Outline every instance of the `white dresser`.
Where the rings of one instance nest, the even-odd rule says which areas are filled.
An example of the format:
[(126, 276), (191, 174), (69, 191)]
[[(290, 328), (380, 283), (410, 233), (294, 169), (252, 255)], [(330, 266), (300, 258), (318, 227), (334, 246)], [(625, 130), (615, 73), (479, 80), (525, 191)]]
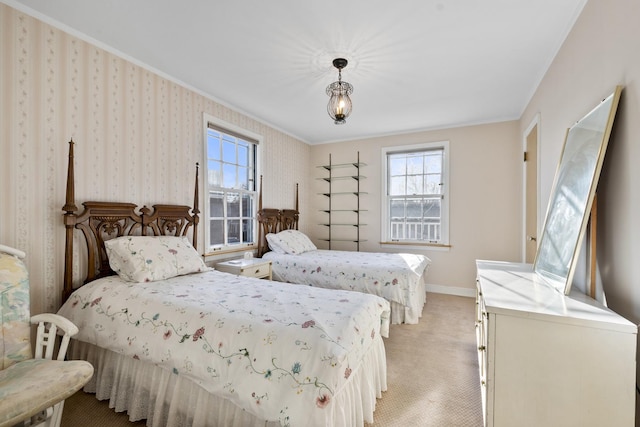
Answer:
[(553, 289), (533, 273), (533, 265), (487, 261), (477, 261), (477, 331), (479, 365), (485, 425), (499, 427), (554, 426), (634, 426), (635, 415), (636, 351), (637, 326), (578, 291), (566, 296)]

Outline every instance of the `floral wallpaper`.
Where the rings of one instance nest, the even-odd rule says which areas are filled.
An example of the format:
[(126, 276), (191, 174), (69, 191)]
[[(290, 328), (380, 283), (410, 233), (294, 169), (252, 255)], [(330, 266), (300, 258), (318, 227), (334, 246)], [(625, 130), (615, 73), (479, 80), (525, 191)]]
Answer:
[[(87, 200), (128, 201), (139, 205), (161, 203), (192, 204), (195, 163), (204, 161), (203, 134), (203, 112), (263, 136), (261, 171), (265, 184), (264, 205), (283, 208), (293, 207), (296, 181), (300, 186), (300, 206), (303, 211), (308, 203), (306, 194), (310, 147), (301, 141), (231, 108), (141, 65), (98, 47), (4, 4), (0, 4), (0, 134), (3, 154), (0, 159), (1, 198), (0, 211), (0, 243), (19, 248), (27, 253), (26, 263), (30, 274), (33, 313), (56, 310), (59, 306), (64, 265), (64, 229), (62, 217), (65, 194), (68, 142), (72, 137), (75, 143), (75, 189), (78, 208)], [(201, 169), (200, 184), (200, 210), (204, 211)], [(83, 266), (76, 263), (75, 280), (79, 280)], [(300, 229), (307, 227), (302, 216)], [(76, 260), (80, 256), (76, 244)]]

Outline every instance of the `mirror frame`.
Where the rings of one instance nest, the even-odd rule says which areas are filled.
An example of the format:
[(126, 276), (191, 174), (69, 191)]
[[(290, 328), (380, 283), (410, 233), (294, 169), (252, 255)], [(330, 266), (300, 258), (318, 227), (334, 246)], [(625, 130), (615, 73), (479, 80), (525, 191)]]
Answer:
[(614, 92), (607, 97), (567, 131), (564, 144), (549, 200), (548, 209), (534, 263), (534, 271), (553, 287), (566, 295), (570, 293), (577, 262), (580, 254), (580, 247), (584, 238), (605, 154), (622, 90), (622, 86), (617, 86)]

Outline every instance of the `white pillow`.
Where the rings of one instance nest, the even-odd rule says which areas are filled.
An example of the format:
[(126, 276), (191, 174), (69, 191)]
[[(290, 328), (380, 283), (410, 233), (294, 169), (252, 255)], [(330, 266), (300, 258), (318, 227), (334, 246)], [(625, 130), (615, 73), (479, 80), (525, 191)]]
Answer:
[(271, 250), (272, 251), (279, 254), (285, 254), (287, 253), (281, 242), (281, 240), (278, 236), (277, 234), (271, 233), (266, 234), (266, 238), (268, 245)]
[(300, 254), (310, 251), (317, 250), (317, 248), (305, 234), (297, 230), (285, 230), (275, 234), (269, 234), (266, 236), (270, 247), (275, 253)]
[(202, 258), (197, 252), (186, 237), (168, 236), (125, 236), (105, 241), (105, 246), (111, 269), (123, 279), (132, 282), (146, 282), (162, 280), (181, 275), (209, 270)]

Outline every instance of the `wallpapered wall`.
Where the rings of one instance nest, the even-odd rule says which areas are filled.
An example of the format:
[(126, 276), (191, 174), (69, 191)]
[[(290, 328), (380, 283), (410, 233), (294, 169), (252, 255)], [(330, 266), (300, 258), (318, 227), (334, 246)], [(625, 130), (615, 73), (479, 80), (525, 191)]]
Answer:
[[(60, 303), (64, 265), (64, 229), (61, 209), (64, 204), (68, 145), (70, 137), (75, 141), (76, 204), (89, 200), (124, 201), (139, 204), (172, 203), (193, 205), (195, 163), (204, 161), (203, 134), (203, 112), (263, 136), (261, 170), (265, 183), (264, 206), (293, 207), (295, 183), (300, 185), (300, 207), (305, 210), (307, 202), (305, 169), (309, 162), (310, 146), (300, 141), (177, 83), (5, 5), (0, 3), (0, 133), (2, 144), (0, 175), (2, 182), (0, 213), (0, 243), (16, 247), (26, 252), (31, 286), (32, 312), (56, 310)], [(200, 210), (204, 211), (202, 179), (205, 175), (200, 170)], [(74, 279), (77, 283), (85, 267), (74, 269)], [(200, 237), (204, 234), (201, 220)], [(199, 250), (204, 251), (201, 238)]]

